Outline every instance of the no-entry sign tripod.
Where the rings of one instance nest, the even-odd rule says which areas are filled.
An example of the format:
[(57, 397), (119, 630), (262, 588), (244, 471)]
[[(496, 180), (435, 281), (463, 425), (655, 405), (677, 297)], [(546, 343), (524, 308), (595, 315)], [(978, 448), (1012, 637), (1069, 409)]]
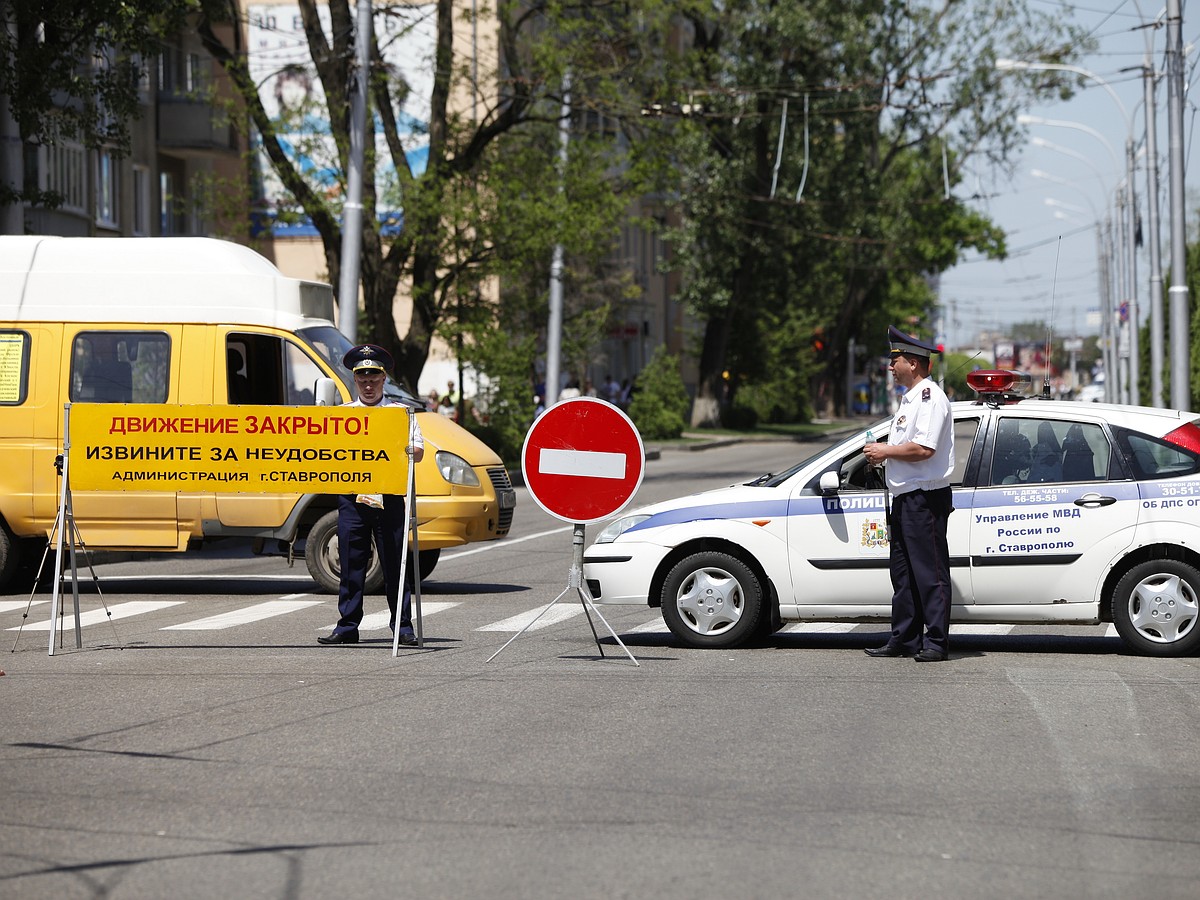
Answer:
[(601, 657), (606, 655), (592, 616), (599, 620), (636, 667), (640, 665), (596, 607), (583, 579), (583, 557), (586, 525), (607, 518), (622, 509), (635, 494), (644, 474), (644, 447), (635, 425), (619, 408), (602, 400), (579, 397), (554, 405), (537, 419), (527, 434), (521, 455), (525, 482), (533, 498), (549, 515), (573, 524), (571, 565), (566, 588), (546, 607), (486, 660), (490, 662), (573, 590), (578, 596)]

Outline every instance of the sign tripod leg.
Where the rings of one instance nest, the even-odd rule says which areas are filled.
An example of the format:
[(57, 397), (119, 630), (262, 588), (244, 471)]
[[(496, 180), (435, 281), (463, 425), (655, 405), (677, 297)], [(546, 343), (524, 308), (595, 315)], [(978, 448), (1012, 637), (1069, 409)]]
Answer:
[[(400, 596), (397, 601), (402, 607), (404, 590), (406, 585), (408, 560), (411, 555), (416, 570), (412, 573), (412, 593), (413, 615), (418, 648), (424, 649), (423, 622), (421, 608), (418, 524), (416, 515), (415, 476), (415, 462), (410, 453), (408, 460), (408, 472), (406, 490), (406, 513), (407, 519), (406, 536), (400, 561)], [(415, 412), (410, 406), (407, 410), (408, 422), (408, 452), (413, 449), (415, 441)], [(393, 659), (399, 655), (399, 618), (400, 612), (398, 608), (396, 627), (393, 633)], [(411, 534), (411, 554), (408, 548)]]
[(91, 562), (91, 558), (73, 515), (72, 500), (69, 477), (69, 452), (70, 448), (69, 425), (70, 404), (66, 404), (64, 415), (64, 452), (53, 461), (61, 478), (60, 501), (57, 516), (36, 574), (22, 622), (14, 641), (12, 652), (16, 649), (52, 547), (55, 553), (54, 582), (50, 623), (48, 655), (54, 655), (56, 626), (61, 647), (64, 618), (61, 606), (61, 590), (64, 576), (63, 565), (64, 540), (69, 553), (75, 623), (76, 649), (82, 647), (77, 548), (82, 550), (92, 581), (113, 631), (116, 642), (123, 647), (100, 586), (100, 581)]
[(488, 658), (487, 662), (491, 661), (519, 637), (528, 630), (560, 600), (573, 590), (576, 592), (586, 616), (599, 652), (602, 658), (606, 655), (592, 619), (593, 612), (608, 632), (636, 667), (640, 665), (594, 604), (583, 583), (583, 559), (585, 524), (575, 523), (573, 530), (573, 559), (567, 586), (552, 602)]

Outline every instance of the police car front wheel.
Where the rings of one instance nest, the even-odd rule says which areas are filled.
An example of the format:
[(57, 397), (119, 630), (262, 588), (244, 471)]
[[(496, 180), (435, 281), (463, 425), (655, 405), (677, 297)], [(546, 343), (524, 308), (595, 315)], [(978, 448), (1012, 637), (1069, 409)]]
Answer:
[(1113, 595), (1113, 620), (1120, 637), (1135, 651), (1151, 656), (1170, 657), (1188, 655), (1200, 648), (1200, 571), (1191, 565), (1177, 560), (1157, 559), (1141, 563), (1130, 569), (1119, 581)]
[(740, 560), (730, 554), (712, 551), (703, 551), (684, 558), (671, 569), (665, 580), (661, 598), (662, 614), (669, 629), (684, 645), (700, 648), (729, 647), (743, 643), (754, 635), (763, 612), (763, 590), (755, 573)]

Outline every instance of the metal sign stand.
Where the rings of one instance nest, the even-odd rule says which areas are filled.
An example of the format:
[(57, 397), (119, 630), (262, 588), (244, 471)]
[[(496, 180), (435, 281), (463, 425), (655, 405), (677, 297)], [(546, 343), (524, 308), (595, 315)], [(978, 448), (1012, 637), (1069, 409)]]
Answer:
[(497, 656), (522, 634), (530, 628), (558, 602), (571, 591), (575, 590), (582, 605), (601, 657), (606, 656), (592, 618), (593, 612), (635, 666), (641, 666), (596, 607), (583, 581), (583, 560), (585, 525), (577, 522), (573, 526), (573, 557), (567, 587), (542, 611), (488, 658), (487, 663)]
[(52, 545), (55, 550), (55, 566), (48, 653), (53, 657), (55, 650), (55, 626), (57, 622), (60, 647), (62, 643), (63, 618), (61, 604), (61, 589), (64, 576), (63, 565), (64, 541), (69, 551), (76, 644), (77, 649), (82, 647), (77, 556), (77, 547), (81, 549), (95, 588), (118, 644), (123, 647), (100, 587), (100, 582), (91, 561), (90, 556), (73, 516), (72, 501), (69, 476), (70, 434), (70, 403), (64, 405), (63, 453), (55, 459), (55, 465), (61, 477), (60, 502), (55, 522), (36, 575), (27, 606), (12, 649), (15, 653)]
[[(408, 519), (407, 535), (411, 535), (411, 554), (416, 562), (412, 591), (415, 630), (418, 648), (424, 648), (421, 606), (418, 526), (415, 505), (415, 460), (409, 455), (406, 491), (406, 511)], [(410, 555), (406, 545), (402, 550), (400, 565), (400, 595), (397, 602), (402, 607), (408, 559)], [(408, 443), (405, 450), (406, 456), (415, 443), (415, 410), (411, 407), (405, 407), (408, 418)], [(399, 649), (399, 621), (400, 609), (397, 609), (397, 621), (393, 636), (393, 658), (397, 657)]]

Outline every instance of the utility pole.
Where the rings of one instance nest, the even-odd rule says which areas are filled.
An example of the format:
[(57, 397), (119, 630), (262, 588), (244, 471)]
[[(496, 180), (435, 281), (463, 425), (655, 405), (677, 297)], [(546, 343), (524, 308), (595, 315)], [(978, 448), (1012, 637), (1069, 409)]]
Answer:
[(1148, 53), (1142, 70), (1144, 86), (1144, 110), (1146, 129), (1147, 185), (1147, 221), (1150, 274), (1149, 280), (1150, 324), (1150, 390), (1149, 405), (1160, 408), (1164, 406), (1162, 375), (1164, 356), (1164, 333), (1159, 209), (1156, 130), (1155, 87), (1155, 74), (1151, 58)]
[[(563, 294), (562, 275), (564, 263), (564, 249), (562, 243), (557, 241), (553, 251), (549, 292), (549, 316), (547, 333), (546, 376), (544, 405), (547, 409), (557, 401), (559, 392), (563, 314)], [(563, 95), (559, 126), (560, 148), (559, 155), (561, 167), (560, 191), (566, 176), (571, 108), (570, 96), (571, 78), (569, 70), (563, 78)]]
[(372, 26), (372, 11), (371, 0), (357, 0), (356, 59), (350, 82), (350, 144), (347, 177), (347, 196), (343, 207), (340, 269), (338, 326), (340, 331), (353, 343), (357, 343), (358, 307), (358, 287), (361, 259), (363, 210), (362, 206), (363, 172), (365, 161), (366, 120)]
[[(7, 95), (0, 95), (0, 185), (14, 192), (23, 191), (23, 149), (19, 127), (12, 113), (10, 99)], [(0, 234), (19, 235), (24, 233), (23, 203), (18, 200), (0, 208)], [(6, 7), (5, 24), (12, 47), (17, 45), (17, 29), (15, 17), (9, 15)]]
[(1182, 17), (1180, 0), (1167, 0), (1167, 51), (1169, 166), (1169, 191), (1171, 226), (1171, 283), (1169, 288), (1170, 308), (1170, 345), (1171, 407), (1182, 410), (1190, 409), (1189, 311), (1189, 293), (1186, 277), (1186, 248), (1184, 192), (1183, 105), (1184, 78), (1181, 32)]

